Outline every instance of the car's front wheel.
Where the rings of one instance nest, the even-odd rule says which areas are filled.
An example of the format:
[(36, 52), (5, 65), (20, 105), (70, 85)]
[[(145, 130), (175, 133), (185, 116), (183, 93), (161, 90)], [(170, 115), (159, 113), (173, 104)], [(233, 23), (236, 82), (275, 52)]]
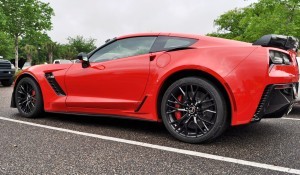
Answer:
[(196, 77), (187, 77), (174, 82), (166, 91), (161, 102), (161, 113), (163, 122), (168, 131), (176, 138), (182, 141), (190, 143), (199, 143), (211, 141), (224, 132), (228, 125), (228, 120), (226, 102), (220, 90), (211, 82), (205, 79)]
[(15, 96), (14, 96), (17, 108), (20, 113), (23, 117), (29, 118), (33, 118), (37, 117), (41, 114), (43, 113), (43, 103), (42, 94), (40, 89), (38, 85), (32, 78), (26, 77), (24, 78), (23, 78), (17, 83), (15, 91)]

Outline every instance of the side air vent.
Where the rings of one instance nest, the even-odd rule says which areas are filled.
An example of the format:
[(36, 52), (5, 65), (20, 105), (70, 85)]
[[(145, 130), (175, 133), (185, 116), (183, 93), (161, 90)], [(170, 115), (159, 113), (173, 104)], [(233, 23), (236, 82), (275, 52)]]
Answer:
[(54, 75), (51, 73), (46, 73), (45, 76), (47, 80), (53, 89), (56, 93), (56, 94), (60, 96), (64, 96), (66, 95), (62, 88), (61, 88), (55, 79)]

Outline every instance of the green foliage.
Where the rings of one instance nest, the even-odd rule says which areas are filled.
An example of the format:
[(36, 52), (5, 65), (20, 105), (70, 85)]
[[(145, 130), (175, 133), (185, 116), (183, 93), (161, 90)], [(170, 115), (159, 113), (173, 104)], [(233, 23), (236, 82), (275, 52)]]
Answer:
[(1, 7), (0, 9), (0, 31), (3, 29), (6, 22), (6, 16), (5, 16), (3, 11)]
[(90, 38), (87, 39), (82, 36), (77, 36), (73, 38), (71, 37), (69, 37), (67, 38), (68, 42), (68, 44), (55, 44), (55, 47), (51, 48), (53, 49), (53, 59), (75, 59), (78, 53), (83, 52), (89, 52), (95, 49), (96, 48), (95, 43), (96, 39)]
[(37, 31), (31, 31), (29, 32), (24, 36), (20, 42), (21, 47), (22, 46), (25, 46), (27, 44), (33, 45), (37, 47), (42, 47), (44, 43), (51, 42), (51, 38), (45, 33)]
[(26, 55), (28, 63), (29, 62), (33, 61), (32, 60), (33, 55), (35, 55), (39, 52), (38, 51), (36, 47), (32, 45), (26, 44), (22, 49)]
[(69, 42), (68, 44), (72, 47), (74, 48), (77, 53), (77, 54), (81, 52), (85, 52), (87, 53), (95, 49), (96, 47), (95, 45), (96, 39), (91, 39), (93, 38), (86, 39), (82, 36), (77, 36), (73, 38), (72, 37), (68, 37), (67, 39)]
[(56, 52), (58, 48), (58, 44), (55, 42), (50, 41), (43, 43), (42, 47), (44, 47), (42, 48), (46, 51), (48, 58), (48, 63), (52, 63), (53, 61), (53, 56), (54, 52)]
[(37, 0), (0, 0), (0, 7), (3, 13), (6, 17), (6, 23), (3, 28), (5, 32), (9, 33), (13, 37), (17, 36), (21, 36), (31, 31), (37, 31), (50, 30), (52, 25), (51, 20), (51, 16), (54, 15), (53, 10), (48, 3), (44, 3)]
[(236, 9), (227, 12), (214, 21), (218, 31), (207, 35), (250, 42), (252, 42), (256, 40), (262, 36), (268, 34), (272, 34), (291, 35), (300, 38), (300, 0), (259, 0), (259, 2), (251, 4), (250, 6), (244, 8)]
[(3, 56), (4, 59), (12, 59), (14, 57), (13, 48), (14, 48), (13, 45), (13, 41), (11, 37), (3, 32), (0, 31), (0, 56)]
[(60, 44), (53, 42), (49, 36), (44, 32), (52, 28), (51, 18), (54, 14), (53, 10), (48, 3), (44, 3), (38, 0), (0, 0), (0, 55), (7, 59), (16, 58), (16, 63), (18, 60), (18, 56), (27, 58), (27, 61), (32, 61), (32, 64), (40, 64), (45, 62), (52, 63), (54, 59), (74, 59), (79, 52), (89, 52), (96, 48), (95, 43), (96, 40), (91, 38), (86, 39), (82, 36), (70, 37), (68, 39), (68, 44)]
[(57, 57), (55, 58), (63, 59), (67, 59), (72, 60), (70, 59), (75, 59), (75, 58), (78, 53), (75, 48), (68, 44), (64, 44), (66, 45), (58, 45), (58, 47), (56, 55)]
[(20, 55), (24, 57), (26, 57), (26, 54), (25, 54), (23, 49), (21, 48), (28, 44), (33, 46), (36, 48), (37, 52), (37, 54), (34, 54), (32, 57), (34, 64), (38, 64), (46, 62), (48, 62), (49, 58), (49, 51), (47, 47), (44, 46), (49, 43), (54, 43), (50, 40), (52, 39), (45, 33), (33, 31), (29, 32), (24, 36), (20, 42), (21, 49), (20, 50)]
[(4, 16), (5, 24), (1, 26), (0, 30), (10, 35), (10, 36), (14, 38), (15, 54), (16, 67), (18, 65), (18, 61), (19, 37), (23, 37), (31, 32), (40, 31), (50, 30), (52, 26), (51, 19), (52, 15), (54, 15), (53, 10), (48, 3), (44, 3), (38, 0), (0, 0), (0, 11)]

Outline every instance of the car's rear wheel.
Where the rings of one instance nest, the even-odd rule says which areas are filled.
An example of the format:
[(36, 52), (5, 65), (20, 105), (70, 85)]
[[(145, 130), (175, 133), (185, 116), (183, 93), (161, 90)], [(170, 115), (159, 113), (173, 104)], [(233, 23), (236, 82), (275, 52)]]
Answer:
[(1, 80), (1, 84), (6, 87), (8, 87), (12, 85), (13, 83), (13, 81), (11, 80)]
[(165, 91), (161, 104), (161, 113), (163, 122), (168, 131), (176, 138), (182, 141), (190, 143), (199, 143), (211, 141), (224, 132), (228, 125), (228, 120), (226, 102), (220, 90), (211, 82), (205, 79), (196, 77), (186, 77), (175, 82)]
[(21, 79), (16, 86), (15, 93), (15, 99), (17, 108), (22, 116), (28, 118), (33, 118), (37, 117), (43, 113), (43, 101), (41, 91), (38, 85), (32, 78), (26, 77), (22, 79)]

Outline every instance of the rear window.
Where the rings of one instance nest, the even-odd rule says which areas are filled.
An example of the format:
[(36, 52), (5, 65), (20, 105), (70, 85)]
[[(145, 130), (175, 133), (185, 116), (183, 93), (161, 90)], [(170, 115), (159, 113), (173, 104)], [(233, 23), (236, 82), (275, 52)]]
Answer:
[(178, 37), (161, 36), (159, 37), (158, 37), (153, 46), (151, 50), (151, 52), (165, 51), (168, 50), (185, 47), (188, 47), (192, 45), (196, 42), (197, 42), (197, 39), (188, 38)]

